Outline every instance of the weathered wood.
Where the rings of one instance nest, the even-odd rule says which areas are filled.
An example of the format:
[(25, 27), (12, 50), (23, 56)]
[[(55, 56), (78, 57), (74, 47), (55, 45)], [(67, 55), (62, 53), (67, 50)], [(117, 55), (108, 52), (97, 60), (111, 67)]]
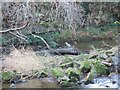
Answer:
[(80, 50), (76, 48), (72, 47), (68, 47), (66, 48), (62, 48), (54, 49), (46, 50), (38, 51), (35, 53), (42, 55), (46, 54), (47, 53), (53, 55), (67, 55), (65, 54), (72, 55), (76, 55), (80, 54)]

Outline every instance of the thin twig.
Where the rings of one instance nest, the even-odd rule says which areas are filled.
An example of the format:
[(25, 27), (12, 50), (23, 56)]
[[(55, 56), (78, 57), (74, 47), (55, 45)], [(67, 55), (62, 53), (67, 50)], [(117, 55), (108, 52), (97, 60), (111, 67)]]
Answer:
[(14, 35), (19, 38), (26, 41), (26, 39), (22, 37), (21, 37), (18, 35), (12, 32), (8, 32), (13, 35)]
[(17, 34), (25, 38), (26, 38), (28, 37), (24, 35), (17, 31), (16, 32)]

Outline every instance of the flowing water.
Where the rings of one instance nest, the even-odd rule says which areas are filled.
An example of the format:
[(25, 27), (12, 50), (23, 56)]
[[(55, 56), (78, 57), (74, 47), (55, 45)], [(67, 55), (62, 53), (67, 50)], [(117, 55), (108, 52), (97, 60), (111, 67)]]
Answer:
[(86, 85), (86, 88), (118, 88), (120, 85), (120, 80), (119, 82), (120, 78), (120, 75), (116, 74), (114, 74), (109, 77), (102, 77), (96, 78), (92, 81), (94, 81), (94, 84), (90, 84)]

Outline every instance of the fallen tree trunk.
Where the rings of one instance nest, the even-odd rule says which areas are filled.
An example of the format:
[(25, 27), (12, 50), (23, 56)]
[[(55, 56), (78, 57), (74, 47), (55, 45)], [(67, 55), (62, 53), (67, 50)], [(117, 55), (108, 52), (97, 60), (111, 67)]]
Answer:
[(36, 53), (40, 55), (50, 54), (53, 55), (67, 55), (65, 54), (72, 55), (76, 55), (80, 54), (80, 50), (76, 48), (72, 47), (66, 47), (68, 48), (63, 48), (53, 49), (47, 50), (37, 51)]

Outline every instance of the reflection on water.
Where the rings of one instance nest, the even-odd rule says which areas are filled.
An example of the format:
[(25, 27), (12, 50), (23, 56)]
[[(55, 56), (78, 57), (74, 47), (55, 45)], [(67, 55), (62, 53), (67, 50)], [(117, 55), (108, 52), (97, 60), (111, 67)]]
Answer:
[[(60, 86), (56, 83), (58, 82), (53, 81), (55, 82), (50, 82), (43, 80), (35, 79), (31, 79), (33, 80), (28, 80), (28, 82), (26, 83), (20, 83), (16, 84), (16, 87), (19, 88), (56, 88)], [(2, 84), (2, 88), (9, 88), (10, 86), (10, 84)]]
[[(85, 42), (75, 42), (77, 43), (73, 42), (70, 44), (74, 46), (82, 51), (89, 50), (91, 49), (90, 45), (94, 45), (96, 49), (97, 48), (101, 48), (102, 44), (103, 46), (102, 40), (98, 40), (94, 41), (95, 40), (92, 41), (92, 40)], [(116, 44), (117, 43), (113, 40), (104, 40), (106, 44), (107, 43), (108, 45), (115, 46)]]

